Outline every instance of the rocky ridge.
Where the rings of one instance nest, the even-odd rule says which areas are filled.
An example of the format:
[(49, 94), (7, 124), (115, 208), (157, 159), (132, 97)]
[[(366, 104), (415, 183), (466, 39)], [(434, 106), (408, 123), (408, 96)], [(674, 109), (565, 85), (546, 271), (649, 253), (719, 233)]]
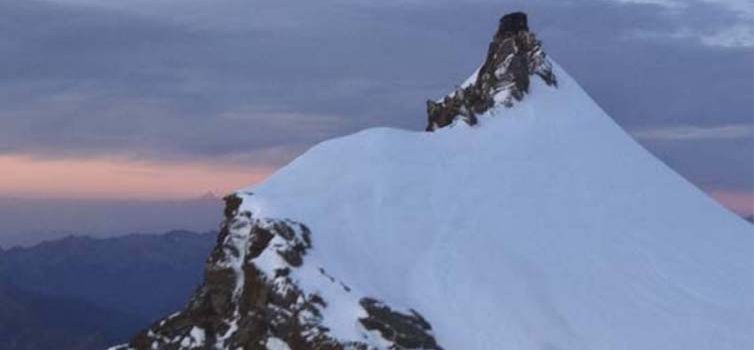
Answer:
[[(310, 349), (333, 350), (412, 349), (441, 350), (432, 334), (431, 325), (416, 311), (401, 312), (394, 309), (375, 298), (354, 296), (346, 299), (357, 300), (364, 314), (356, 320), (363, 329), (362, 339), (344, 341), (332, 336), (323, 321), (323, 313), (334, 300), (327, 300), (317, 292), (305, 289), (293, 275), (307, 263), (307, 253), (312, 246), (312, 233), (305, 225), (289, 220), (256, 217), (253, 212), (242, 208), (243, 201), (251, 198), (252, 194), (237, 194), (226, 197), (225, 219), (216, 245), (206, 263), (204, 283), (199, 287), (184, 310), (164, 318), (133, 338), (130, 343), (112, 349), (284, 349), (299, 350)], [(338, 288), (345, 294), (354, 294), (348, 285), (327, 274), (323, 267), (317, 266), (317, 278)]]
[(483, 64), (471, 78), (456, 90), (438, 102), (430, 100), (427, 101), (428, 124), (425, 130), (433, 131), (451, 124), (459, 118), (471, 126), (477, 124), (477, 117), (497, 105), (512, 106), (514, 102), (522, 100), (529, 91), (530, 76), (535, 75), (542, 79), (550, 86), (557, 86), (557, 79), (552, 70), (552, 66), (534, 33), (529, 31), (527, 17), (525, 13), (517, 12), (502, 16), (499, 27), (489, 47), (486, 59)]

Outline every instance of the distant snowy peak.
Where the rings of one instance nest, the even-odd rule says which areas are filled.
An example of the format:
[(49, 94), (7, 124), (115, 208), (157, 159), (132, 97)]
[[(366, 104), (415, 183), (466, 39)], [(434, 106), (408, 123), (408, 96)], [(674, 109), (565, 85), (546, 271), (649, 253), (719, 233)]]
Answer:
[(426, 130), (431, 131), (444, 127), (459, 119), (471, 125), (477, 124), (477, 116), (498, 105), (511, 107), (515, 101), (521, 101), (529, 91), (530, 76), (539, 76), (548, 86), (557, 87), (557, 80), (552, 70), (552, 66), (542, 48), (542, 44), (533, 33), (529, 31), (526, 13), (517, 12), (506, 15), (501, 18), (498, 30), (490, 44), (486, 59), (479, 69), (455, 91), (448, 95), (440, 102), (427, 100), (428, 124)]

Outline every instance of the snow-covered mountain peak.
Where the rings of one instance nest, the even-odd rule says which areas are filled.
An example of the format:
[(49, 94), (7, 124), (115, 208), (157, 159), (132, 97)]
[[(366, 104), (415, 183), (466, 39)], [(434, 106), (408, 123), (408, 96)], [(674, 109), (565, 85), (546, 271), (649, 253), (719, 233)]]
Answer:
[[(749, 349), (754, 337), (754, 239), (750, 226), (711, 200), (634, 142), (560, 66), (548, 61), (520, 13), (504, 17), (485, 62), (474, 77), (430, 111), (430, 133), (377, 128), (320, 143), (264, 181), (226, 197), (225, 221), (205, 268), (205, 279), (184, 310), (156, 322), (121, 349), (400, 350), (489, 350), (506, 349), (537, 350), (642, 349), (687, 350)], [(458, 120), (458, 126), (441, 128)]]
[(439, 101), (427, 100), (428, 125), (425, 130), (432, 131), (448, 125), (459, 119), (471, 125), (476, 125), (478, 116), (497, 106), (511, 107), (514, 102), (522, 100), (530, 90), (530, 76), (539, 76), (548, 86), (557, 87), (557, 79), (552, 69), (552, 65), (545, 54), (541, 43), (529, 29), (526, 14), (521, 12), (514, 12), (501, 17), (498, 29), (490, 43), (486, 59), (476, 72), (470, 77), (456, 90)]

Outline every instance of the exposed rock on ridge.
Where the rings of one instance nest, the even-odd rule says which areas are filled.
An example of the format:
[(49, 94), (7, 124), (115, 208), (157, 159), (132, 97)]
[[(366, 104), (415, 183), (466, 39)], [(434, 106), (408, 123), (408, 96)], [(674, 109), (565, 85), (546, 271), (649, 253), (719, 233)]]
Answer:
[(490, 44), (486, 59), (475, 75), (465, 84), (439, 102), (427, 100), (428, 125), (425, 130), (432, 131), (449, 125), (458, 117), (470, 125), (477, 124), (477, 115), (482, 114), (499, 103), (510, 108), (515, 101), (521, 101), (529, 90), (530, 76), (534, 75), (538, 76), (551, 86), (557, 86), (557, 80), (540, 42), (533, 33), (529, 31), (526, 14), (519, 12), (506, 15), (501, 18), (498, 30)]
[[(244, 198), (250, 198), (250, 193), (226, 197), (225, 220), (216, 245), (206, 263), (204, 284), (199, 287), (184, 310), (159, 321), (133, 338), (131, 342), (115, 349), (202, 349), (349, 350), (394, 349), (441, 349), (433, 337), (430, 324), (414, 310), (402, 314), (372, 297), (357, 297), (362, 316), (351, 321), (363, 328), (362, 339), (341, 340), (332, 336), (323, 321), (323, 312), (333, 300), (327, 300), (316, 291), (305, 290), (293, 275), (303, 265), (308, 251), (312, 246), (312, 233), (305, 225), (289, 220), (258, 218), (250, 211), (241, 209)], [(318, 277), (342, 289), (342, 293), (353, 294), (351, 288), (327, 274), (323, 267), (318, 267)]]

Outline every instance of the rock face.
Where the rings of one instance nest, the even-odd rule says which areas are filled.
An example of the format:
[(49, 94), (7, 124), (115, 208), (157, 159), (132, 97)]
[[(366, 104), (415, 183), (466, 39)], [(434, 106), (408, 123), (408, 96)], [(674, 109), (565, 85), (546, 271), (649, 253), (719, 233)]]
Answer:
[(541, 78), (550, 86), (557, 86), (557, 80), (540, 42), (528, 28), (526, 13), (517, 12), (506, 15), (501, 19), (498, 30), (490, 44), (486, 60), (473, 77), (458, 89), (439, 102), (427, 100), (428, 125), (425, 130), (432, 131), (448, 125), (458, 118), (471, 125), (477, 124), (477, 117), (499, 103), (510, 108), (515, 101), (521, 101), (529, 90), (530, 76), (535, 75)]
[[(226, 198), (225, 220), (216, 245), (206, 263), (204, 282), (195, 293), (184, 310), (164, 318), (133, 338), (129, 344), (120, 346), (114, 349), (280, 349), (301, 350), (310, 349), (333, 350), (404, 349), (441, 349), (433, 337), (431, 326), (420, 314), (413, 310), (404, 313), (396, 311), (373, 297), (357, 297), (362, 310), (361, 316), (350, 321), (363, 327), (363, 341), (342, 341), (332, 336), (323, 322), (323, 314), (331, 302), (316, 292), (308, 291), (292, 277), (294, 272), (308, 263), (306, 256), (313, 243), (313, 235), (305, 225), (289, 220), (256, 217), (253, 212), (241, 209), (244, 197), (233, 195)], [(346, 294), (352, 293), (350, 287), (328, 275), (323, 267), (317, 267), (320, 279), (337, 286)], [(377, 344), (387, 344), (384, 348)]]

